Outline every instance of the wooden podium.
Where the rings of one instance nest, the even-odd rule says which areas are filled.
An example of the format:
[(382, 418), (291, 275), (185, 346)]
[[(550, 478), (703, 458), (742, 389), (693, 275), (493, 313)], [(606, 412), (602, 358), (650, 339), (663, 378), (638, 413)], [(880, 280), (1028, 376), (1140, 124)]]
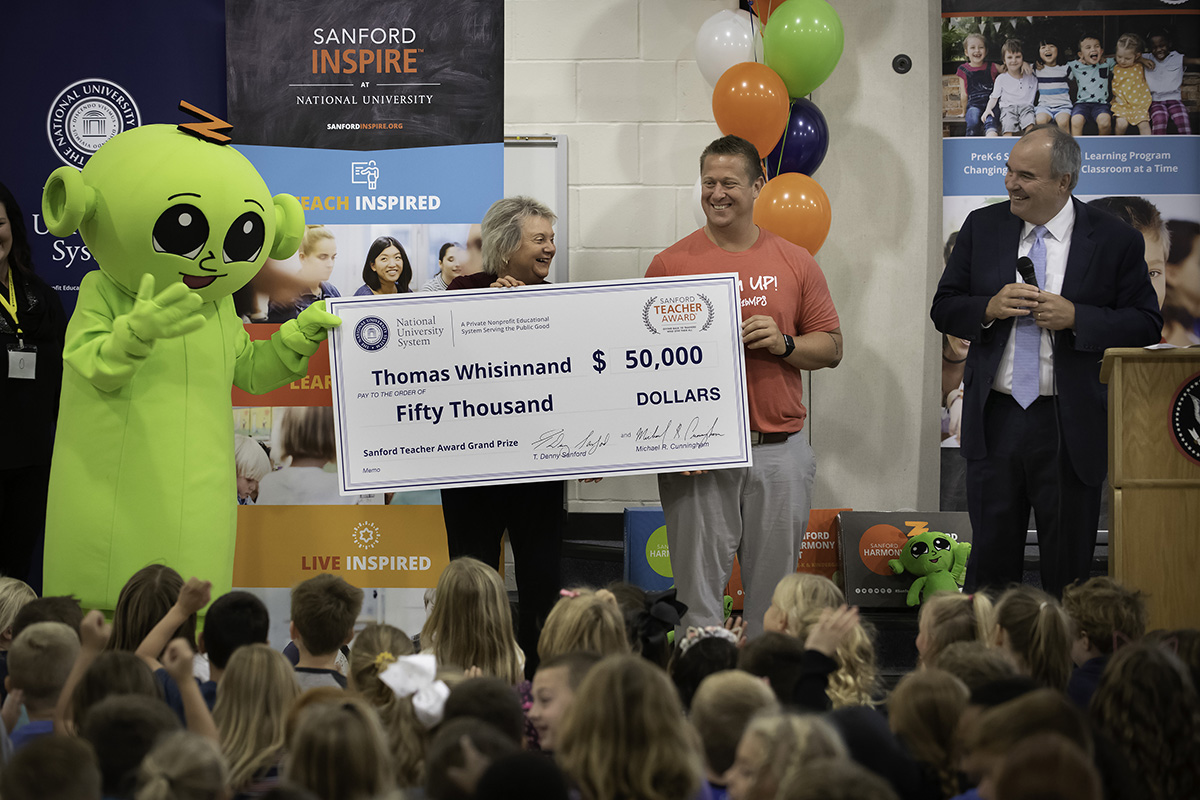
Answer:
[[(1109, 393), (1109, 479), (1111, 487), (1109, 546), (1109, 575), (1124, 585), (1142, 590), (1148, 595), (1149, 629), (1161, 628), (1200, 627), (1200, 464), (1187, 455), (1176, 441), (1172, 428), (1175, 402), (1183, 388), (1200, 375), (1200, 348), (1153, 350), (1138, 348), (1113, 348), (1105, 352), (1101, 374)], [(1200, 420), (1193, 421), (1193, 404), (1184, 396), (1183, 418), (1191, 429), (1200, 432)]]

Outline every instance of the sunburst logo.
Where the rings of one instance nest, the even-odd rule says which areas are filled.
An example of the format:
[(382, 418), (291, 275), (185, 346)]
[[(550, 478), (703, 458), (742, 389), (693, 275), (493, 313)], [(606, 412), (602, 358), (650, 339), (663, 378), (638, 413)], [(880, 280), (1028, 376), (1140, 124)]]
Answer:
[(355, 543), (362, 549), (367, 550), (372, 549), (381, 541), (381, 534), (379, 529), (373, 522), (365, 521), (357, 524), (353, 530), (352, 537)]

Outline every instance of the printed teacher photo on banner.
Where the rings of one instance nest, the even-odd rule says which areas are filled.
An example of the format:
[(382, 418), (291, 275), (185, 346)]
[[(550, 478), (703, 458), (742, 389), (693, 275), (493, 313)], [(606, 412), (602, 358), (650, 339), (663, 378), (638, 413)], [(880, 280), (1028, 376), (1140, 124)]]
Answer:
[(362, 272), (363, 285), (354, 292), (355, 296), (384, 295), (411, 292), (409, 286), (413, 277), (413, 269), (408, 255), (400, 241), (390, 236), (382, 236), (375, 239), (368, 250)]

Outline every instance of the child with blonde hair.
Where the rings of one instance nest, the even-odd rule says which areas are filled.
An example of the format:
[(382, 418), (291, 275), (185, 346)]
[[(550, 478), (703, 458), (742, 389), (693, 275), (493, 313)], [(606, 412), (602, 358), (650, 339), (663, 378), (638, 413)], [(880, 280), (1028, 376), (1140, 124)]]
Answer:
[(388, 750), (387, 738), (376, 714), (366, 701), (349, 694), (340, 702), (315, 704), (306, 709), (301, 716), (286, 763), (286, 780), (311, 792), (322, 800), (379, 800), (396, 795), (393, 763)]
[(1013, 655), (1021, 669), (1040, 684), (1064, 692), (1070, 675), (1070, 621), (1056, 599), (1039, 589), (1024, 585), (1010, 588), (1001, 596), (996, 605), (997, 643)]
[(255, 439), (238, 433), (235, 437), (235, 466), (237, 481), (237, 496), (239, 505), (253, 505), (258, 497), (259, 481), (271, 471), (270, 459), (263, 447)]
[(935, 776), (942, 800), (948, 800), (959, 793), (957, 765), (958, 757), (956, 735), (960, 720), (969, 700), (969, 691), (964, 683), (949, 673), (936, 669), (923, 669), (903, 676), (893, 691), (888, 702), (889, 722), (891, 729), (921, 766)]
[(725, 775), (733, 765), (740, 740), (751, 719), (758, 713), (778, 712), (779, 705), (771, 689), (761, 680), (745, 672), (734, 669), (710, 674), (700, 682), (691, 703), (690, 721), (700, 737), (706, 762), (706, 778), (711, 787), (718, 791), (725, 787)]
[(265, 644), (250, 644), (237, 648), (229, 658), (222, 679), (214, 712), (222, 752), (229, 765), (229, 785), (234, 792), (256, 794), (267, 791), (278, 783), (286, 744), (286, 725), (289, 712), (300, 691), (292, 667), (283, 655)]
[(562, 589), (560, 596), (547, 617), (537, 644), (539, 659), (544, 660), (571, 652), (589, 651), (603, 656), (630, 653), (630, 647), (626, 634), (624, 619), (615, 596), (609, 590)]
[(780, 788), (802, 781), (805, 768), (813, 762), (822, 759), (847, 757), (846, 745), (834, 727), (819, 716), (776, 713), (760, 715), (751, 720), (738, 745), (733, 765), (726, 775), (730, 800), (773, 800)]
[(964, 38), (963, 47), (967, 61), (958, 67), (956, 74), (960, 82), (960, 93), (966, 126), (965, 136), (978, 136), (985, 132), (991, 132), (995, 127), (994, 119), (985, 129), (982, 116), (994, 87), (994, 83), (999, 71), (995, 63), (987, 62), (987, 44), (985, 38), (979, 33), (970, 33)]
[(228, 769), (218, 747), (208, 739), (192, 733), (180, 731), (169, 735), (160, 740), (142, 761), (138, 776), (138, 787), (134, 796), (135, 800), (224, 800), (228, 781)]
[(691, 800), (700, 788), (703, 775), (703, 763), (695, 733), (687, 726), (676, 692), (662, 669), (635, 655), (608, 656), (590, 670), (580, 686), (577, 698), (566, 714), (555, 751), (560, 765), (579, 789), (582, 800), (620, 800), (627, 797), (643, 800)]
[(462, 556), (451, 561), (438, 579), (434, 605), (420, 633), (422, 651), (436, 655), (439, 667), (476, 668), (484, 675), (498, 677), (515, 685), (523, 678), (524, 654), (517, 643), (513, 628), (512, 614), (502, 580), (496, 571), (477, 559)]
[(429, 742), (431, 726), (421, 721), (413, 704), (413, 693), (401, 697), (381, 677), (392, 664), (413, 653), (412, 641), (404, 631), (386, 624), (368, 624), (356, 637), (350, 654), (349, 688), (356, 692), (376, 709), (385, 730), (395, 766), (396, 783), (401, 788), (420, 786), (424, 781), (426, 748)]
[(7, 652), (13, 641), (13, 624), (19, 611), (24, 605), (38, 598), (34, 590), (23, 581), (13, 578), (0, 576), (0, 704), (8, 694), (3, 685), (3, 679), (7, 674)]
[(995, 611), (990, 599), (984, 593), (965, 594), (954, 592), (940, 592), (925, 600), (920, 609), (918, 618), (919, 626), (916, 643), (920, 664), (929, 666), (948, 645), (962, 641), (977, 641), (990, 644), (995, 637)]
[(1126, 32), (1117, 39), (1115, 51), (1115, 63), (1112, 74), (1112, 114), (1115, 119), (1115, 135), (1124, 135), (1130, 125), (1137, 126), (1140, 135), (1151, 135), (1151, 130), (1149, 111), (1152, 97), (1145, 77), (1147, 69), (1155, 70), (1155, 62), (1143, 56), (1144, 48), (1143, 40), (1136, 34)]
[[(793, 573), (786, 576), (777, 584), (770, 606), (763, 619), (764, 631), (785, 633), (804, 641), (808, 649), (824, 650), (820, 646), (808, 641), (810, 636), (839, 614), (834, 614), (840, 609), (846, 613), (844, 594), (832, 581), (823, 576), (804, 573)], [(877, 686), (878, 675), (873, 638), (855, 612), (852, 619), (847, 619), (847, 628), (844, 633), (836, 632), (834, 649), (827, 653), (838, 665), (837, 670), (829, 675), (827, 693), (834, 708), (852, 705), (871, 705)]]

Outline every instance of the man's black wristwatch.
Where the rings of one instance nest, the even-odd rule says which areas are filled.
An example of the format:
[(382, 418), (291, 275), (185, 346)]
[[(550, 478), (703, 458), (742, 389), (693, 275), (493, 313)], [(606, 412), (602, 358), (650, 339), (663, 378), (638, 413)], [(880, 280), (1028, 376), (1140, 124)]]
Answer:
[(785, 346), (785, 351), (777, 357), (786, 359), (787, 357), (791, 355), (795, 348), (795, 343), (793, 337), (784, 333), (783, 335)]

